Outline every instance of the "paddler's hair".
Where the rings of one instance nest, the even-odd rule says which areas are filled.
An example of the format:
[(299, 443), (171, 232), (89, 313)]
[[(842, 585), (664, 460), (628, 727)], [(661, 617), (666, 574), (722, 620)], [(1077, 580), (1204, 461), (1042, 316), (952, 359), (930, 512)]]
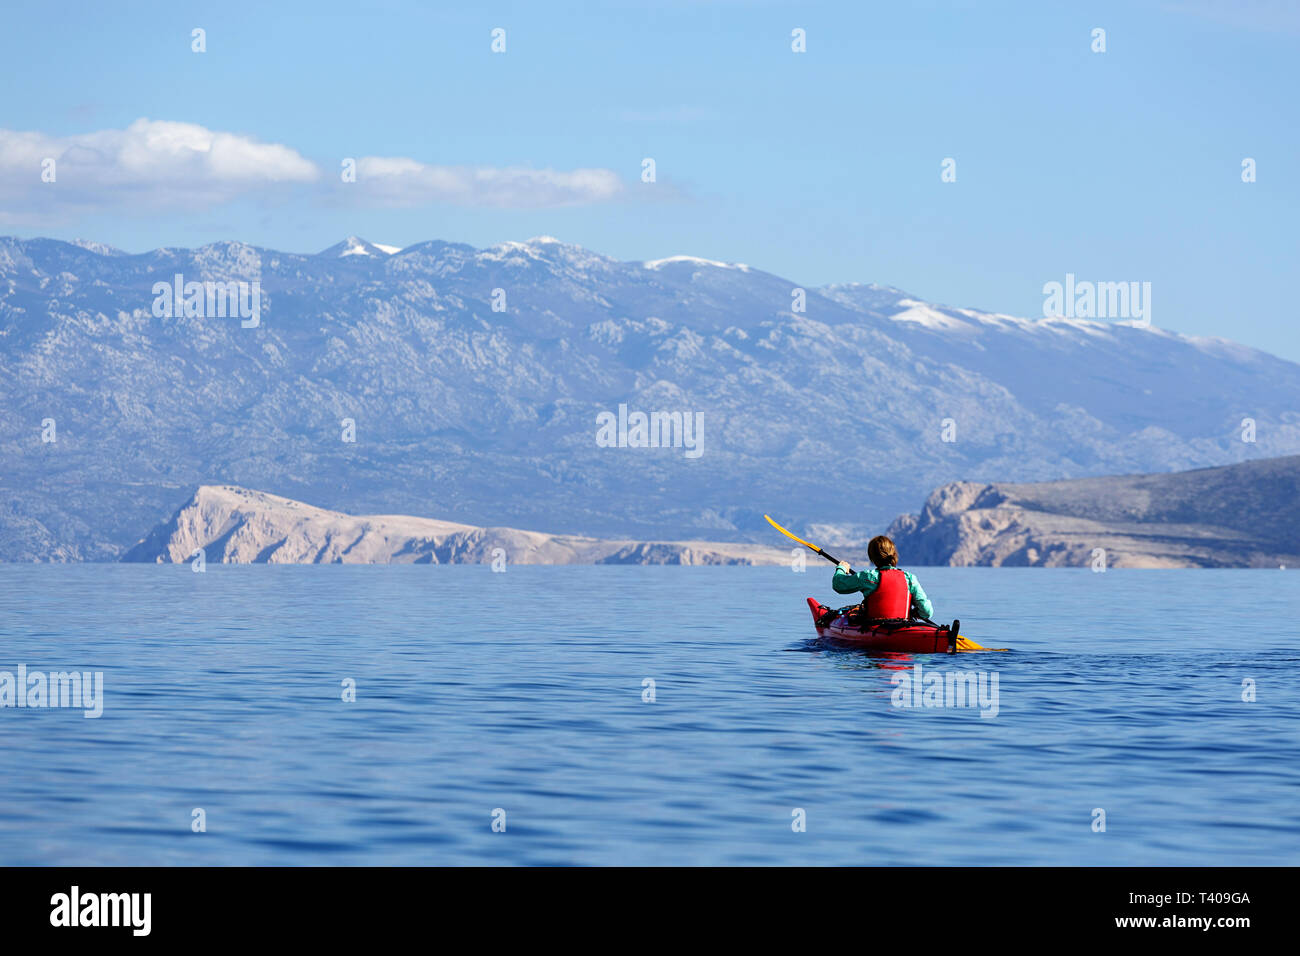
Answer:
[(888, 536), (880, 535), (873, 538), (868, 544), (868, 555), (870, 559), (877, 568), (897, 566), (898, 556), (895, 544)]

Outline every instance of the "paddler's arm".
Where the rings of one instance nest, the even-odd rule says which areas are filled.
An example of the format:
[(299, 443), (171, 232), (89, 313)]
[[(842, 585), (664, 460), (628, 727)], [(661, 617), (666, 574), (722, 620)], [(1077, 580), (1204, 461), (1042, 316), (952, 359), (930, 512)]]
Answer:
[(910, 572), (904, 571), (907, 580), (912, 601), (922, 617), (930, 619), (933, 615), (933, 608), (931, 603), (920, 584)]
[(848, 569), (848, 565), (843, 562), (837, 568), (833, 576), (832, 587), (835, 592), (841, 594), (847, 594), (859, 591), (868, 596), (877, 587), (879, 580), (879, 572), (875, 569), (869, 569), (854, 572)]

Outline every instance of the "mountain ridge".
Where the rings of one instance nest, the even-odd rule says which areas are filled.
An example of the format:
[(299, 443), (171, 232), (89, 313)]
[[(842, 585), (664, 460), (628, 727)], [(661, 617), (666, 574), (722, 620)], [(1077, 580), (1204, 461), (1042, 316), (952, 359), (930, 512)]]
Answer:
[[(1165, 331), (1082, 320), (1031, 320), (930, 304), (887, 286), (848, 284), (805, 289), (806, 311), (793, 311), (797, 283), (757, 269), (687, 257), (626, 263), (546, 236), (485, 248), (431, 239), (381, 257), (285, 253), (234, 241), (121, 255), (54, 240), (0, 238), (0, 489), (0, 560), (112, 560), (200, 484), (228, 481), (350, 513), (439, 513), (473, 525), (547, 526), (563, 533), (638, 539), (767, 540), (763, 511), (781, 512), (795, 529), (816, 526), (832, 540), (862, 542), (935, 487), (956, 477), (974, 481), (1033, 481), (1138, 471), (1169, 471), (1300, 452), (1300, 365), (1240, 346), (1196, 340)], [(686, 461), (679, 450), (597, 446), (596, 417), (625, 404), (635, 411), (697, 412), (704, 417), (704, 454)], [(254, 328), (229, 319), (154, 315), (154, 285), (184, 280), (259, 282), (261, 314)], [(1240, 440), (1248, 418), (1258, 440)], [(58, 439), (43, 440), (50, 419)]]

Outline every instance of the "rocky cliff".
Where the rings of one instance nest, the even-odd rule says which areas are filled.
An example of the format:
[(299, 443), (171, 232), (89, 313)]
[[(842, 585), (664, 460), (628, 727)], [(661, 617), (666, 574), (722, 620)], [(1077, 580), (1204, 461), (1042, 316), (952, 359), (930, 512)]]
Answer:
[(509, 528), (490, 528), (404, 515), (353, 516), (312, 506), (287, 498), (230, 485), (200, 487), (190, 500), (125, 554), (123, 561), (167, 563), (189, 561), (200, 548), (206, 561), (218, 563), (436, 563), (489, 563), (499, 558), (510, 564), (620, 564), (743, 565), (788, 563), (788, 550), (750, 545), (692, 541), (644, 542), (548, 534)]
[(952, 482), (933, 491), (920, 514), (900, 516), (889, 529), (908, 565), (950, 565), (1091, 566), (1095, 549), (1104, 549), (1108, 567), (1257, 567), (1300, 566), (1300, 455), (1174, 473), (1101, 477), (1038, 483), (998, 483)]

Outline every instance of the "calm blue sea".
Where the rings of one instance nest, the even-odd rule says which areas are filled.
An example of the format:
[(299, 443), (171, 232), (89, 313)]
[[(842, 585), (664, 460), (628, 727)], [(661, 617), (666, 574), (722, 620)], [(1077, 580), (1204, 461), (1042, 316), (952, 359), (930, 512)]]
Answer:
[[(0, 566), (0, 669), (103, 671), (104, 715), (87, 720), (79, 709), (0, 709), (0, 864), (1300, 864), (1300, 571), (919, 569), (939, 619), (963, 618), (965, 635), (1008, 652), (919, 658), (924, 672), (983, 671), (987, 691), (997, 676), (996, 707), (896, 707), (894, 675), (914, 675), (914, 658), (883, 659), (815, 643), (804, 596), (842, 604), (829, 589), (830, 569), (509, 567), (207, 566)], [(344, 680), (356, 681), (356, 702), (342, 701)], [(191, 832), (196, 807), (204, 812), (207, 832)], [(493, 832), (494, 811), (504, 811), (505, 832)]]

